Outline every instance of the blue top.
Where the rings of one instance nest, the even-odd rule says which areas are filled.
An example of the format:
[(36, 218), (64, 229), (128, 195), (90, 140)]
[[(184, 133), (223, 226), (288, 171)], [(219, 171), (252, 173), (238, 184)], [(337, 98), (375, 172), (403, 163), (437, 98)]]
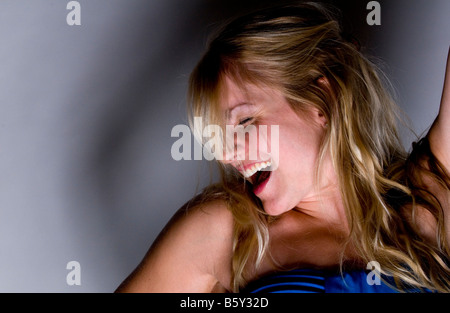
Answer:
[[(383, 276), (381, 279), (373, 273), (362, 270), (348, 271), (341, 274), (333, 272), (319, 270), (305, 269), (288, 271), (276, 273), (262, 278), (250, 283), (244, 288), (243, 293), (396, 293), (395, 285), (392, 279)], [(407, 291), (411, 292), (421, 292), (416, 289)], [(392, 284), (392, 288), (389, 284)]]

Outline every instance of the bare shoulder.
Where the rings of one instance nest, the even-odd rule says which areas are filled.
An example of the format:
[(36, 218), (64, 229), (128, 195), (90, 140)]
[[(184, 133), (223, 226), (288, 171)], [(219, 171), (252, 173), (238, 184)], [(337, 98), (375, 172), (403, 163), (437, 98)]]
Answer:
[(232, 236), (233, 228), (233, 217), (225, 202), (220, 200), (201, 202), (189, 202), (179, 209), (157, 238), (138, 267), (118, 288), (117, 292), (204, 292), (225, 291), (229, 289), (231, 278)]

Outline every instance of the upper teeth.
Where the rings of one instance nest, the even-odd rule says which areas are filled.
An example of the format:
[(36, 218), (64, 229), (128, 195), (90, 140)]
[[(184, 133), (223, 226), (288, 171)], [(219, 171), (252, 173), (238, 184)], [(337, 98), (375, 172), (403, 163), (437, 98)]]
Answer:
[(266, 161), (268, 162), (261, 162), (253, 164), (251, 168), (249, 168), (244, 171), (243, 170), (243, 175), (247, 178), (248, 178), (255, 174), (256, 172), (266, 168), (272, 165), (270, 161)]

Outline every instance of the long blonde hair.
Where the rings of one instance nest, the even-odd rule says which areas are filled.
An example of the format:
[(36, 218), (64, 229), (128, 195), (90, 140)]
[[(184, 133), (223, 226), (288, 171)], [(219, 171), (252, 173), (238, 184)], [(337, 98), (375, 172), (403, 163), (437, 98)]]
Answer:
[[(201, 116), (208, 124), (220, 124), (219, 96), (225, 75), (242, 82), (268, 85), (281, 90), (293, 109), (300, 114), (305, 108), (313, 106), (327, 118), (328, 125), (316, 171), (318, 180), (325, 152), (330, 152), (336, 171), (350, 229), (348, 242), (352, 242), (363, 261), (377, 260), (383, 273), (395, 278), (399, 287), (411, 286), (450, 292), (450, 271), (448, 267), (449, 252), (443, 220), (443, 210), (437, 198), (421, 186), (420, 175), (427, 175), (449, 190), (449, 179), (437, 160), (433, 158), (426, 141), (422, 140), (412, 154), (406, 154), (397, 133), (398, 109), (388, 91), (384, 77), (353, 43), (343, 38), (341, 26), (332, 12), (319, 4), (305, 3), (297, 6), (287, 6), (258, 11), (236, 19), (223, 28), (209, 44), (209, 48), (191, 75), (189, 94), (191, 116)], [(246, 284), (245, 269), (250, 260), (259, 264), (267, 251), (269, 239), (268, 228), (270, 221), (258, 199), (252, 194), (241, 175), (222, 165), (222, 182), (213, 190), (226, 201), (235, 219), (233, 255), (233, 291), (237, 291)], [(408, 216), (414, 216), (418, 203), (432, 213), (437, 222), (438, 245), (431, 245), (415, 231), (414, 223), (407, 222)], [(322, 78), (327, 78), (327, 89), (317, 82)], [(429, 166), (420, 166), (425, 159)], [(251, 257), (256, 253), (256, 260)]]

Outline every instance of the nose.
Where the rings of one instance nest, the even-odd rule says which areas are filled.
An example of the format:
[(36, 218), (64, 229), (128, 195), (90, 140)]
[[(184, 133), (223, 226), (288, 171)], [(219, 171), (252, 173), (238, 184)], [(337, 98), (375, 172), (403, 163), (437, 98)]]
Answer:
[(242, 149), (238, 147), (242, 146), (233, 141), (232, 144), (231, 142), (230, 144), (228, 140), (224, 145), (223, 150), (223, 156), (221, 162), (225, 164), (229, 164), (235, 166), (235, 168), (238, 164), (240, 160), (241, 161), (244, 159), (241, 151)]
[[(254, 153), (249, 153), (250, 149), (250, 142), (250, 138), (253, 134), (246, 133), (239, 129), (234, 128), (233, 131), (227, 131), (225, 140), (223, 148), (223, 158), (222, 162), (225, 164), (230, 164), (236, 167), (240, 164), (245, 160), (250, 160)], [(252, 148), (255, 150), (256, 146)]]

